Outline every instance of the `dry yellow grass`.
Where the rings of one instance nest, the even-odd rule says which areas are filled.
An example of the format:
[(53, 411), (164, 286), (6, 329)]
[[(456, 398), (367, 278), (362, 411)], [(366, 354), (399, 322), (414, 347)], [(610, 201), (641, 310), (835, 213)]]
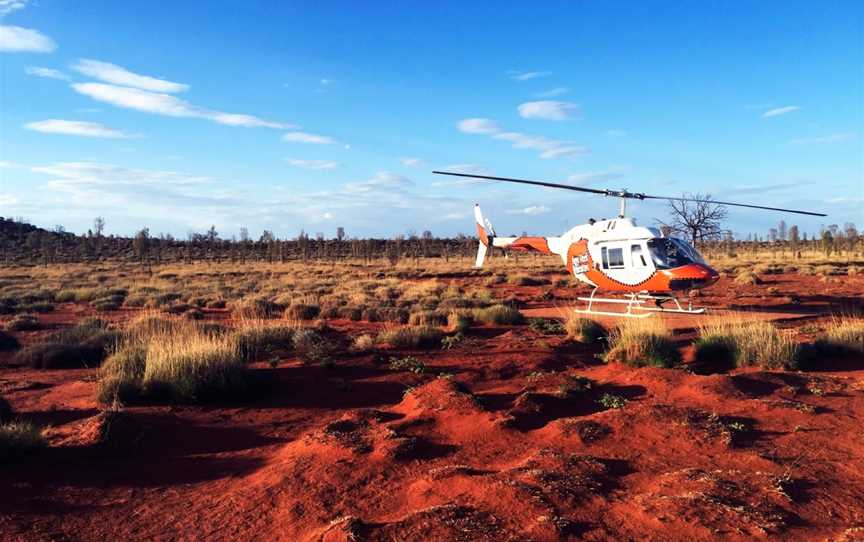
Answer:
[(660, 318), (644, 318), (642, 319), (625, 319), (610, 331), (608, 338), (609, 349), (605, 356), (606, 362), (617, 362), (635, 366), (673, 367), (681, 362), (681, 356), (668, 330)]
[(700, 328), (700, 336), (696, 343), (696, 362), (707, 364), (733, 365), (738, 367), (753, 366), (770, 369), (783, 368), (793, 368), (797, 366), (797, 346), (791, 333), (784, 332), (770, 322), (746, 321), (738, 317), (719, 317), (711, 323)]

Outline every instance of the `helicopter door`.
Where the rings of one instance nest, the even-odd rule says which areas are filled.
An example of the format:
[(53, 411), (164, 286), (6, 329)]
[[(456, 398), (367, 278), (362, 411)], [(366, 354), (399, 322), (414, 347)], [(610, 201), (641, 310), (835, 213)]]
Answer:
[(629, 273), (625, 264), (625, 250), (623, 246), (610, 245), (601, 247), (601, 264), (603, 273), (615, 280), (621, 282), (627, 282)]

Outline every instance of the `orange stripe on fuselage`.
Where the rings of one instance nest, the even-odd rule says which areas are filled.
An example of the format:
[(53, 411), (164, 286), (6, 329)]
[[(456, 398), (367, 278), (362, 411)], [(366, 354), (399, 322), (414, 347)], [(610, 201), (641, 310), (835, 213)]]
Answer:
[(515, 239), (511, 244), (506, 247), (508, 249), (523, 251), (534, 251), (547, 254), (551, 253), (546, 238), (540, 237), (531, 237), (523, 236)]

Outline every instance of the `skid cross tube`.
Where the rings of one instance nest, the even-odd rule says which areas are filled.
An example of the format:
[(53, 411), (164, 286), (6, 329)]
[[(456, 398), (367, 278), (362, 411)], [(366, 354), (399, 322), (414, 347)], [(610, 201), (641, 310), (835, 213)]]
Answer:
[[(578, 297), (578, 301), (588, 301), (587, 309), (575, 309), (575, 313), (640, 318), (647, 317), (656, 312), (667, 313), (692, 314), (705, 314), (706, 308), (692, 308), (692, 302), (688, 299), (686, 309), (677, 297), (670, 295), (655, 295), (645, 292), (625, 294), (625, 299), (603, 298), (595, 297), (598, 288), (594, 287), (589, 297)], [(594, 310), (594, 304), (626, 304), (626, 311), (620, 312)], [(669, 301), (674, 302), (675, 308), (663, 308), (662, 304)], [(656, 307), (644, 306), (648, 300), (655, 300)]]

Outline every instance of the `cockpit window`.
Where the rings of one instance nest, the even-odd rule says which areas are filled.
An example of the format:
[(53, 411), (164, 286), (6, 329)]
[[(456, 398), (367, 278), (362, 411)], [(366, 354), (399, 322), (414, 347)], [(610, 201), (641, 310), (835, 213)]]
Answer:
[(648, 247), (655, 265), (659, 269), (667, 269), (695, 263), (704, 263), (704, 261), (696, 250), (685, 241), (674, 238), (656, 238), (648, 241)]

